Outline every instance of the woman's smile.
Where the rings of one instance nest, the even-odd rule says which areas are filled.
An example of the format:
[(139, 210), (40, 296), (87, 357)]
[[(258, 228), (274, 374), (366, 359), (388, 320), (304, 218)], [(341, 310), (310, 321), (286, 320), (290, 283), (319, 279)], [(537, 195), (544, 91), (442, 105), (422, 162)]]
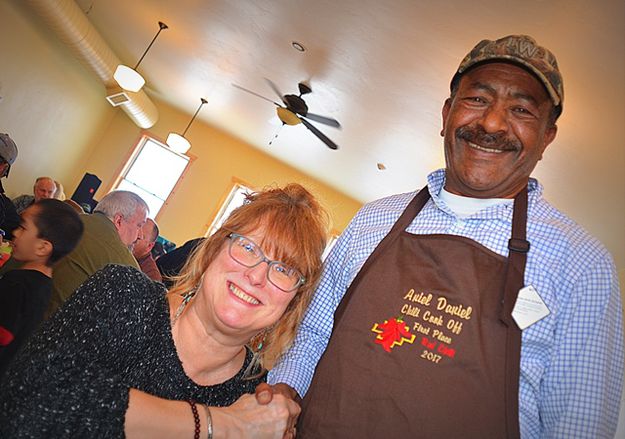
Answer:
[(257, 299), (246, 293), (237, 286), (231, 282), (228, 283), (228, 288), (232, 294), (241, 300), (248, 304), (255, 305), (259, 305), (262, 303)]

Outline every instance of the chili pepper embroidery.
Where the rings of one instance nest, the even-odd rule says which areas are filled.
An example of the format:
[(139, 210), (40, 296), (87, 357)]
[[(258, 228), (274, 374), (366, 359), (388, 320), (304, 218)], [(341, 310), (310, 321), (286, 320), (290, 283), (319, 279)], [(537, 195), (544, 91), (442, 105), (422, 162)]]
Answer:
[(375, 341), (375, 343), (380, 344), (386, 352), (390, 352), (393, 347), (400, 346), (405, 342), (412, 344), (415, 339), (415, 335), (409, 333), (409, 327), (404, 323), (403, 318), (400, 317), (396, 318), (391, 318), (390, 320), (386, 320), (381, 324), (375, 323), (372, 328), (371, 331), (377, 334)]

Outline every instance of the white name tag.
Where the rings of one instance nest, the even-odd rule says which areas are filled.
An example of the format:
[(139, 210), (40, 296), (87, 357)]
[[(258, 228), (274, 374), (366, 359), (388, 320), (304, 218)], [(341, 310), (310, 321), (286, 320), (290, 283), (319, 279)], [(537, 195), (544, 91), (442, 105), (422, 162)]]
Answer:
[(523, 330), (547, 316), (551, 313), (548, 308), (532, 285), (520, 289), (512, 314), (513, 318), (521, 330)]

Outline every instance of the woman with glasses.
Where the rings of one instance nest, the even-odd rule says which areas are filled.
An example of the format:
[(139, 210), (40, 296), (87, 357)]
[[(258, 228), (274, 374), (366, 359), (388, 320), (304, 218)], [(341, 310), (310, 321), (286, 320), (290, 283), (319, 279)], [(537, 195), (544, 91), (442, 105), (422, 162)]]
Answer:
[(109, 266), (89, 278), (42, 328), (12, 365), (0, 386), (0, 437), (62, 437), (239, 438), (281, 438), (294, 436), (294, 421), (300, 407), (290, 400), (276, 394), (270, 403), (261, 406), (251, 394), (293, 339), (320, 274), (322, 253), (326, 242), (328, 218), (324, 210), (308, 191), (298, 184), (291, 184), (281, 189), (270, 189), (249, 195), (246, 203), (234, 211), (219, 230), (201, 244), (192, 254), (173, 287), (167, 294), (162, 284), (154, 282), (132, 268), (114, 265)]

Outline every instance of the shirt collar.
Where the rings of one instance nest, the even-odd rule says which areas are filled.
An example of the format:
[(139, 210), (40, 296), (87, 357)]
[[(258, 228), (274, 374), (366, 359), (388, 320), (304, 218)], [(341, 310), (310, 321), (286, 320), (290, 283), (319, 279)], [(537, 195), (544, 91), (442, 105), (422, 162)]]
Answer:
[[(441, 210), (455, 217), (456, 216), (443, 201), (439, 197), (440, 190), (444, 187), (445, 181), (445, 169), (439, 169), (429, 174), (427, 178), (428, 183), (427, 187), (431, 197), (436, 206)], [(528, 209), (532, 208), (538, 200), (542, 197), (543, 187), (536, 179), (530, 177), (528, 184)], [(499, 213), (503, 210), (508, 211), (512, 214), (512, 204), (498, 205), (487, 208), (471, 216), (475, 218), (489, 218)]]

